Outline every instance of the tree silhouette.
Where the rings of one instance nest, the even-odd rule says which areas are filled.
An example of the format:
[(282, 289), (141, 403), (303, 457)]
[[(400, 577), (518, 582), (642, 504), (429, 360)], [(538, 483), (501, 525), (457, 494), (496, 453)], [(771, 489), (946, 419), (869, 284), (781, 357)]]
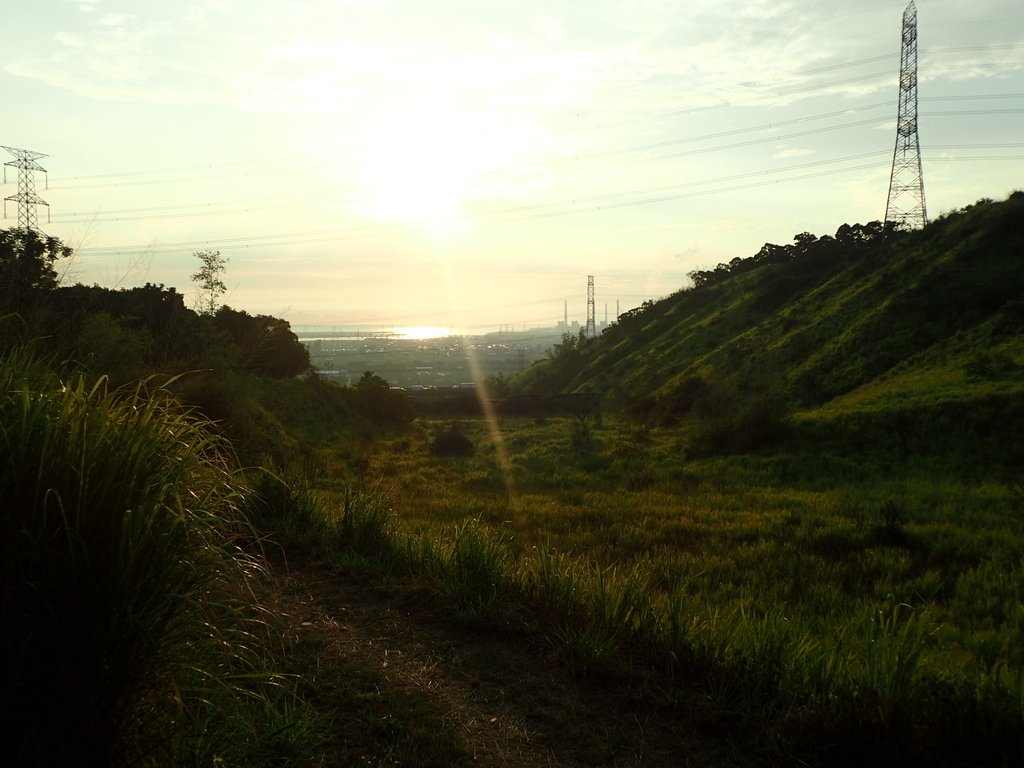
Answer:
[(214, 315), (219, 307), (219, 300), (227, 290), (222, 278), (226, 270), (227, 258), (222, 256), (219, 251), (194, 251), (194, 256), (201, 262), (201, 268), (190, 277), (197, 285), (200, 292), (197, 304), (198, 311), (203, 314)]
[(43, 236), (34, 231), (20, 228), (0, 230), (0, 310), (18, 312), (33, 304), (38, 298), (57, 288), (58, 278), (54, 265), (57, 259), (70, 256), (73, 250), (56, 238)]

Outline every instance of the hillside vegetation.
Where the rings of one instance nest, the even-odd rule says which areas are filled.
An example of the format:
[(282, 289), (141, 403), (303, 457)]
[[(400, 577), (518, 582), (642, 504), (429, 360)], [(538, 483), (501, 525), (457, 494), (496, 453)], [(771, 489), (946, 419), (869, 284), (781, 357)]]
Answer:
[[(596, 340), (566, 339), (544, 360), (517, 380), (520, 392), (598, 392), (607, 407), (621, 408), (654, 423), (713, 409), (734, 413), (751, 408), (798, 415), (801, 420), (837, 420), (852, 413), (884, 420), (899, 411), (902, 431), (936, 420), (944, 424), (955, 413), (959, 431), (1003, 430), (1020, 421), (1019, 403), (1024, 384), (1024, 193), (1016, 192), (1003, 202), (984, 200), (938, 219), (921, 231), (899, 231), (877, 223), (840, 227), (834, 236), (797, 235), (790, 246), (766, 244), (756, 255), (690, 273), (694, 286), (628, 312)], [(950, 437), (940, 430), (930, 437)]]
[(70, 253), (57, 241), (19, 230), (0, 231), (0, 529), (2, 699), (7, 706), (3, 757), (13, 765), (602, 765), (1019, 766), (1024, 735), (1024, 490), (1023, 193), (1002, 202), (982, 201), (913, 233), (872, 224), (841, 227), (833, 238), (808, 235), (691, 275), (693, 287), (627, 313), (598, 339), (565, 336), (544, 361), (480, 399), (487, 418), (473, 408), (418, 410), (369, 370), (352, 387), (337, 387), (308, 373), (309, 358), (284, 321), (216, 306), (217, 292), (196, 312), (175, 289), (151, 285), (124, 290), (58, 285), (56, 265)]

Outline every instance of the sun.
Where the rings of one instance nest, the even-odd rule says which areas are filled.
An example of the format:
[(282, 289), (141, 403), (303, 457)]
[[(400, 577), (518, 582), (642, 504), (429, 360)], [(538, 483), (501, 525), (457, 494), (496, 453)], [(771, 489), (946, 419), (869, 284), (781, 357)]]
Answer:
[(375, 218), (441, 230), (456, 228), (466, 223), (466, 204), (474, 194), (474, 186), (485, 171), (488, 163), (486, 139), (468, 129), (466, 114), (418, 103), (389, 109), (376, 120), (372, 141), (359, 157), (361, 186), (365, 193), (362, 206), (367, 214)]

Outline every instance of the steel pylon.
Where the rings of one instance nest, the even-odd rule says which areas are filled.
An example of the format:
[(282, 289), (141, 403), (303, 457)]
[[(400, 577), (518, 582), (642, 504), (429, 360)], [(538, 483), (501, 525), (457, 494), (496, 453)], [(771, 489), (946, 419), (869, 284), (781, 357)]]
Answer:
[(912, 0), (903, 12), (900, 81), (897, 132), (885, 217), (885, 222), (893, 222), (907, 228), (922, 227), (927, 224), (927, 218), (918, 128), (917, 21), (916, 6)]

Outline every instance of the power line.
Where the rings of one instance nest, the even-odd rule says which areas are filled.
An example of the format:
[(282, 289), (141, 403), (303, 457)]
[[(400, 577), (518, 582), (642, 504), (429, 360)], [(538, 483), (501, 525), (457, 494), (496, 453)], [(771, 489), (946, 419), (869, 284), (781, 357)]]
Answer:
[[(112, 178), (125, 178), (185, 171), (198, 171), (237, 166), (258, 165), (275, 162), (294, 167), (295, 154), (281, 156), (272, 156), (222, 163), (208, 163), (185, 167), (161, 168), (126, 172), (83, 175), (68, 178), (76, 181), (81, 180)], [(800, 79), (812, 74), (843, 69), (895, 58), (897, 54), (888, 54), (795, 71), (790, 79)], [(854, 78), (802, 86), (796, 90), (770, 94), (766, 99), (810, 90), (831, 88), (835, 86), (877, 77), (891, 76), (890, 69)], [(937, 54), (999, 50), (1015, 50), (1024, 46), (1024, 44), (992, 44), (981, 46), (964, 46), (924, 49), (920, 53)], [(786, 80), (737, 83), (714, 90), (717, 92), (733, 92), (737, 89), (765, 88), (784, 84)], [(982, 94), (973, 96), (921, 98), (921, 102), (937, 99), (973, 99), (988, 98)], [(353, 146), (341, 149), (342, 154), (357, 154), (368, 147)], [(75, 186), (59, 186), (60, 189), (81, 189), (101, 187), (111, 185), (79, 185)], [(681, 110), (668, 110), (662, 113), (665, 117), (693, 110), (689, 108)], [(309, 156), (317, 158), (314, 166), (322, 167), (321, 153), (310, 152)], [(604, 127), (635, 121), (626, 120), (602, 123)], [(963, 66), (949, 65), (940, 69), (954, 69), (962, 72)], [(1019, 99), (1020, 94), (1005, 95), (993, 95), (992, 98), (1014, 97)], [(643, 117), (645, 123), (658, 118)], [(714, 109), (731, 105), (722, 104), (709, 108)], [(138, 183), (169, 183), (164, 181)], [(929, 71), (937, 69), (933, 66)]]
[[(57, 218), (56, 223), (65, 224), (110, 221), (152, 220), (162, 218), (174, 218), (217, 215), (279, 209), (282, 204), (228, 209), (213, 209), (214, 203), (194, 203), (190, 204), (114, 210), (105, 212), (93, 211), (76, 211)], [(688, 143), (698, 143), (716, 138), (775, 129), (783, 126), (800, 124), (857, 112), (871, 111), (886, 106), (883, 102), (865, 106), (770, 122), (747, 127), (656, 142), (581, 156), (585, 159), (620, 155)], [(867, 119), (785, 134), (773, 134), (767, 137), (658, 156), (656, 159), (676, 158), (773, 142), (872, 124), (875, 119)], [(961, 116), (1022, 113), (1024, 109), (1005, 109), (1001, 110), (953, 110), (926, 112), (922, 116)], [(333, 201), (358, 201), (362, 196), (353, 191), (346, 194), (334, 195)], [(982, 98), (972, 95), (960, 97), (933, 97), (922, 101)], [(285, 203), (294, 206), (303, 205), (314, 198), (307, 196), (293, 196), (292, 199), (305, 202)], [(1024, 94), (996, 94), (991, 98), (1024, 98)], [(167, 215), (139, 216), (125, 216), (122, 214), (160, 213)], [(200, 208), (207, 210), (176, 214), (169, 212)], [(248, 201), (224, 201), (218, 205), (234, 205)], [(557, 167), (557, 160), (547, 164), (546, 168)], [(255, 201), (263, 198), (249, 198)]]
[[(790, 179), (774, 180), (676, 195), (674, 190), (718, 184), (759, 177), (770, 176), (832, 164), (884, 156), (884, 149), (835, 158), (673, 184), (641, 188), (541, 203), (495, 208), (478, 212), (472, 217), (502, 221), (514, 221), (589, 212), (610, 208), (654, 203), (727, 191), (736, 191), (772, 184), (877, 168), (874, 164), (802, 175)], [(83, 254), (122, 254), (128, 252), (168, 253), (190, 248), (216, 247), (224, 250), (323, 243), (417, 231), (413, 225), (369, 225), (295, 232), (163, 243), (158, 245), (123, 245), (80, 249)], [(935, 150), (963, 149), (1016, 148), (1024, 145), (1016, 143), (995, 144), (947, 144), (926, 146)], [(992, 156), (974, 156), (963, 160), (984, 161), (996, 158)], [(640, 196), (639, 200), (616, 202), (619, 198)], [(929, 161), (949, 161), (957, 158), (931, 157)], [(1008, 155), (998, 159), (1022, 159), (1017, 155)]]
[[(289, 245), (307, 245), (395, 233), (401, 231), (416, 231), (416, 227), (409, 225), (383, 227), (367, 225), (340, 230), (324, 230), (231, 238), (184, 241), (156, 245), (110, 246), (80, 249), (81, 254), (119, 254), (142, 251), (153, 253), (177, 252), (183, 249), (214, 247), (222, 250)], [(756, 187), (787, 181), (803, 180), (838, 173), (877, 168), (877, 163), (844, 169), (807, 174), (789, 179), (768, 181), (699, 192), (663, 195), (624, 202), (612, 202), (584, 207), (573, 207), (573, 201), (563, 201), (537, 205), (541, 207), (571, 206), (560, 210), (548, 211), (524, 210), (522, 206), (486, 212), (484, 218), (511, 221), (567, 215), (634, 205), (638, 205)], [(793, 167), (750, 173), (728, 178), (748, 177), (763, 174), (773, 174), (791, 170)], [(616, 197), (635, 195), (637, 191), (613, 194)], [(714, 183), (713, 179), (690, 183), (696, 185)]]

